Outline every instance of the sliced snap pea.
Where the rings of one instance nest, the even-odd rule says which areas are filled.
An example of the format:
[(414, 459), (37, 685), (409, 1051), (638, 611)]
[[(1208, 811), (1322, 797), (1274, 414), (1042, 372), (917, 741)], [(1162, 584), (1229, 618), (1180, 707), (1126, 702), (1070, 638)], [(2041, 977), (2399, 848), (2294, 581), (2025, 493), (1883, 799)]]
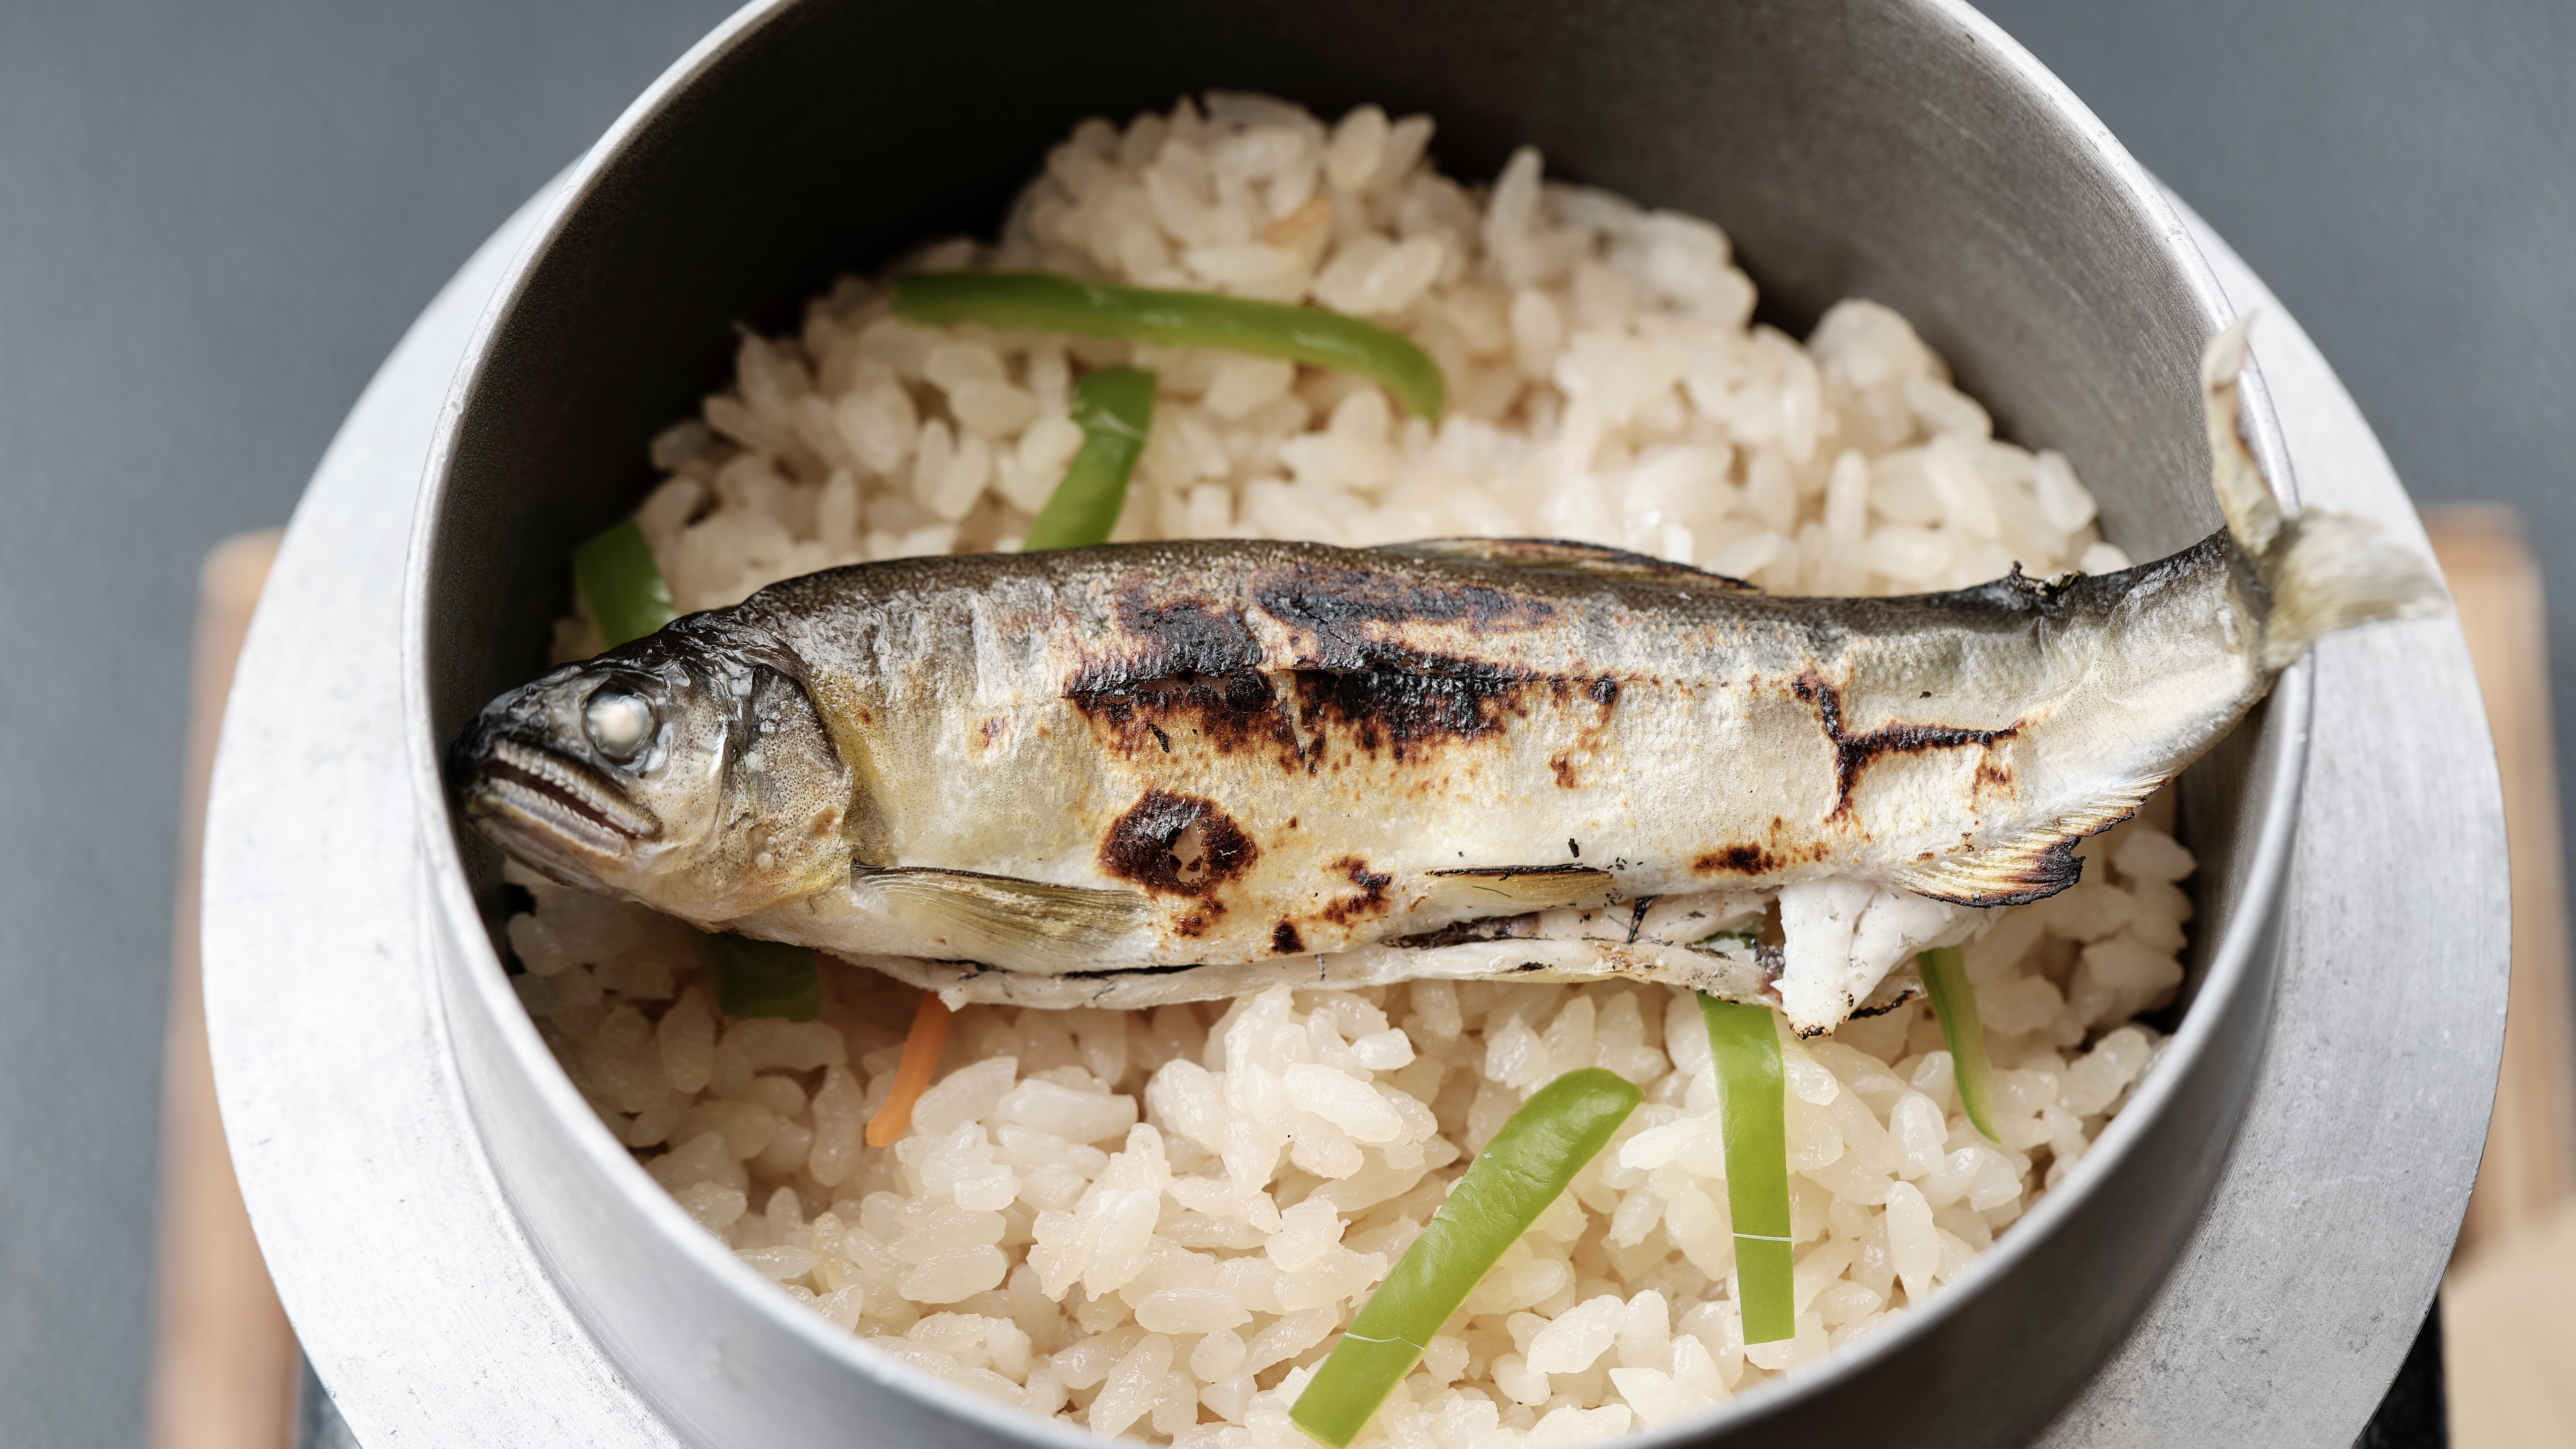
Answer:
[(1787, 1339), (1795, 1335), (1791, 1221), (1786, 1162), (1784, 1068), (1769, 1007), (1726, 1002), (1702, 995), (1700, 1001), (1720, 1094), (1721, 1128), (1744, 1339), (1749, 1345)]
[(893, 311), (901, 319), (933, 324), (978, 323), (986, 326), (1067, 332), (1170, 346), (1198, 346), (1289, 360), (1370, 377), (1385, 386), (1398, 403), (1417, 416), (1436, 419), (1444, 406), (1445, 378), (1429, 353), (1396, 332), (1326, 309), (1201, 292), (1145, 289), (1034, 272), (905, 273), (893, 281)]
[(733, 935), (705, 935), (702, 959), (720, 1009), (727, 1018), (778, 1017), (800, 1022), (817, 1020), (820, 1006), (819, 972), (813, 950)]
[(1290, 1420), (1311, 1437), (1339, 1449), (1351, 1443), (1424, 1351), (1424, 1347), (1510, 1246), (1604, 1146), (1641, 1100), (1639, 1088), (1603, 1068), (1585, 1068), (1563, 1075), (1534, 1094), (1507, 1120), (1361, 1310), (1290, 1409)]
[(1143, 450), (1152, 421), (1157, 380), (1153, 372), (1115, 366), (1086, 374), (1074, 388), (1069, 413), (1085, 434), (1083, 442), (1067, 472), (1036, 517), (1022, 545), (1023, 552), (1095, 545), (1107, 541), (1122, 509), (1132, 471)]
[(1953, 1060), (1954, 1078), (1963, 1111), (1977, 1130), (1991, 1141), (2000, 1141), (1992, 1124), (1990, 1072), (1975, 992), (1965, 970), (1963, 948), (1953, 945), (1918, 953), (1918, 967), (1933, 1011)]
[(572, 558), (575, 584), (609, 648), (655, 633), (677, 616), (669, 588), (639, 527), (630, 517), (576, 547)]

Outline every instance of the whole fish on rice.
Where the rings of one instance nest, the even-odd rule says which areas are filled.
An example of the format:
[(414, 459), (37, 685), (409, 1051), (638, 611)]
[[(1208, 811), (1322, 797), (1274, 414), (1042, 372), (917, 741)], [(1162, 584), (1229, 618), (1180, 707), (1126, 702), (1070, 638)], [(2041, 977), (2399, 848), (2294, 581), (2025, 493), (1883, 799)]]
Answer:
[(1777, 1005), (1811, 1033), (1902, 996), (1912, 951), (1966, 932), (1971, 908), (2039, 899), (2076, 881), (2075, 843), (2117, 822), (2232, 728), (2283, 668), (2324, 632), (2439, 607), (2444, 595), (2424, 565), (2355, 518), (2280, 508), (2234, 431), (2242, 326), (2213, 343), (2203, 378), (2224, 530), (2171, 557), (2112, 574), (1892, 599), (1774, 597), (1713, 574), (1585, 544), (1462, 539), (1367, 550), (1228, 540), (900, 560), (796, 578), (510, 692), (481, 711), (451, 759), (467, 819), (512, 855), (566, 884), (641, 902), (702, 926), (824, 949), (964, 1000), (1126, 1007), (1230, 995), (1278, 980), (1345, 986), (1431, 975), (1560, 980), (1624, 974)]

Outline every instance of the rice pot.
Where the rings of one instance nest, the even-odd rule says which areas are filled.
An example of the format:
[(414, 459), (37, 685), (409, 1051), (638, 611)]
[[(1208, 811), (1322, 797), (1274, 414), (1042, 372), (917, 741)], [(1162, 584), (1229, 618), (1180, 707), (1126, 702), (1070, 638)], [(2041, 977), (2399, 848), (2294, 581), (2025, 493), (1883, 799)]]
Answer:
[[(749, 8), (674, 68), (576, 169), (553, 224), (517, 265), (452, 395), (414, 540), (407, 635), (415, 764), (438, 903), (437, 959), (469, 1108), (527, 1237), (606, 1354), (685, 1437), (714, 1446), (839, 1433), (866, 1422), (907, 1443), (1074, 1442), (1076, 1437), (903, 1369), (803, 1313), (702, 1232), (634, 1163), (566, 1080), (505, 979), (492, 934), (506, 915), (497, 855), (454, 828), (435, 753), (482, 700), (541, 669), (572, 545), (629, 511), (653, 479), (642, 443), (729, 375), (737, 325), (786, 331), (803, 299), (932, 237), (988, 231), (1035, 156), (1079, 116), (1147, 111), (1208, 87), (1269, 91), (1329, 114), (1363, 101), (1438, 117), (1437, 153), (1452, 174), (1489, 176), (1524, 141), (1544, 149), (1552, 173), (1717, 221), (1760, 288), (1764, 319), (1802, 336), (1834, 299), (1865, 295), (1906, 314), (2016, 442), (2064, 451), (2100, 498), (2105, 535), (2136, 558), (2163, 555), (2214, 526), (2194, 390), (2199, 347), (2226, 319), (2208, 272), (2142, 172), (2035, 62), (1964, 6), (1891, 2), (1794, 9), (1539, 6), (1137, 5), (1117, 23), (1019, 3), (908, 11), (813, 0)], [(2201, 862), (2179, 1035), (2151, 1080), (2065, 1182), (1959, 1281), (1904, 1323), (1668, 1434), (1803, 1444), (1898, 1429), (1938, 1444), (2020, 1438), (2047, 1421), (2124, 1329), (2186, 1233), (2228, 1146), (2263, 1041), (2306, 691), (2303, 663), (2236, 735), (2182, 778), (2182, 833)], [(2276, 479), (2284, 477), (2276, 430), (2256, 389), (2251, 438)]]

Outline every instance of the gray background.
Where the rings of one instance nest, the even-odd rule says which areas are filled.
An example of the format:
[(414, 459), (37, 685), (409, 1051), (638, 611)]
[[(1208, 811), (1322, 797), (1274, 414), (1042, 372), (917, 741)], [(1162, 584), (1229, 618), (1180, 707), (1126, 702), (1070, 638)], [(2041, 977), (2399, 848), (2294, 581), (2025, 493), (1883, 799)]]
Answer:
[[(722, 0), (229, 0), (63, 0), (0, 9), (0, 555), (0, 1159), (0, 1444), (128, 1445), (142, 1433), (159, 1063), (194, 564), (222, 535), (283, 520), (337, 423), (401, 330), (481, 237), (610, 122), (625, 101), (725, 11)], [(1987, 7), (2230, 239), (2297, 313), (2353, 390), (2419, 498), (2502, 498), (2523, 509), (2551, 575), (2558, 660), (2576, 646), (2576, 499), (2564, 483), (2576, 428), (2576, 13), (2539, 0), (2004, 1)], [(2576, 720), (2575, 668), (2553, 667), (2561, 720)]]

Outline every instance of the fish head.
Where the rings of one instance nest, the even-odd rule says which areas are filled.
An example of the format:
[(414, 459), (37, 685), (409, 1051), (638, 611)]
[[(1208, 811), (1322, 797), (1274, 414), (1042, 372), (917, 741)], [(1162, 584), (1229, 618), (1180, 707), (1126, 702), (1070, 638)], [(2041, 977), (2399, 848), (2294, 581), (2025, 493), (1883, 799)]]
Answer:
[(563, 666), (490, 702), (449, 752), (449, 775), (465, 819), (509, 855), (566, 886), (633, 900), (710, 927), (803, 897), (846, 880), (851, 853), (842, 828), (851, 803), (852, 776), (801, 683), (795, 661), (773, 645), (734, 639), (693, 619), (589, 661)]

